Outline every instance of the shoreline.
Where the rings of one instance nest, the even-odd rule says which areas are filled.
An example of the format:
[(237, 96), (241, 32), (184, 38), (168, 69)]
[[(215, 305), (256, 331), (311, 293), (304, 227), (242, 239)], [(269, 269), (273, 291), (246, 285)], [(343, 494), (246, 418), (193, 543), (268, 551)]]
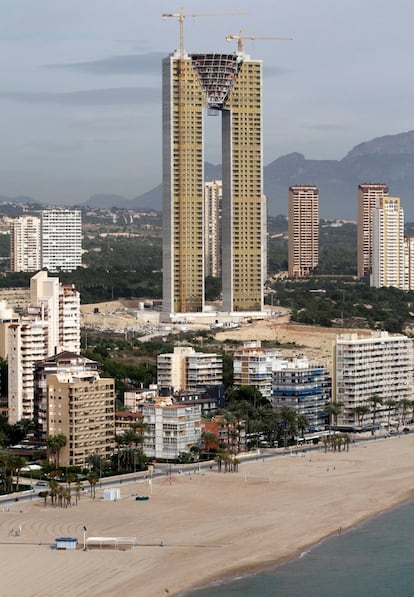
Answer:
[(262, 574), (268, 571), (273, 571), (301, 558), (320, 546), (326, 541), (334, 537), (346, 534), (358, 529), (361, 526), (401, 507), (414, 501), (414, 489), (413, 495), (391, 505), (380, 511), (371, 514), (363, 518), (346, 528), (341, 527), (341, 532), (335, 531), (329, 533), (313, 543), (301, 546), (295, 552), (268, 563), (253, 565), (250, 569), (249, 565), (229, 571), (215, 577), (214, 576), (199, 585), (189, 587), (172, 594), (175, 597), (196, 597), (198, 592), (225, 585), (234, 581)]
[[(414, 445), (414, 434), (354, 444), (346, 451), (325, 453), (323, 448), (310, 453), (298, 452), (264, 460), (241, 461), (238, 473), (220, 473), (215, 470), (179, 474), (177, 468), (171, 479), (166, 476), (154, 480), (150, 489), (147, 479), (121, 486), (121, 499), (115, 502), (103, 501), (101, 488), (95, 500), (83, 494), (78, 505), (67, 509), (45, 507), (41, 501), (14, 505), (9, 512), (0, 511), (0, 557), (3, 562), (3, 585), (9, 597), (44, 597), (50, 595), (45, 588), (45, 570), (47, 570), (47, 587), (53, 587), (53, 594), (128, 597), (141, 593), (148, 597), (158, 597), (168, 594), (184, 597), (217, 581), (227, 582), (236, 577), (252, 575), (284, 565), (337, 533), (339, 529), (345, 534), (362, 523), (414, 499), (414, 473), (410, 464)], [(136, 537), (136, 548), (128, 550), (51, 550), (50, 546), (58, 536), (76, 537), (81, 545), (83, 525), (87, 527), (89, 536)], [(9, 537), (9, 530), (22, 525), (22, 537)], [(136, 502), (134, 493), (148, 494), (152, 492), (147, 502)], [(21, 575), (21, 557), (25, 560), (25, 574)]]

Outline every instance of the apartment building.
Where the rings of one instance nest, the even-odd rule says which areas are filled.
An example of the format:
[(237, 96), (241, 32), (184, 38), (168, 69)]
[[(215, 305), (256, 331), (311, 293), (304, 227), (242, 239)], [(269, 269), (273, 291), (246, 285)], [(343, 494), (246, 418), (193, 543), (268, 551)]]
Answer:
[(318, 265), (319, 253), (319, 192), (317, 187), (313, 185), (294, 185), (289, 187), (288, 202), (288, 273), (290, 277), (300, 277), (310, 275)]
[(50, 210), (45, 210), (41, 212), (41, 238), (42, 268), (54, 273), (61, 271), (69, 272), (74, 270), (81, 266), (82, 262), (82, 229), (81, 210), (57, 209)]
[(93, 454), (97, 454), (105, 459), (109, 459), (115, 448), (115, 384), (114, 379), (100, 377), (98, 371), (82, 365), (80, 357), (74, 357), (74, 363), (68, 363), (64, 366), (59, 366), (57, 371), (46, 376), (47, 418), (47, 436), (62, 434), (66, 436), (68, 440), (60, 453), (60, 466), (86, 466), (88, 457)]
[(171, 460), (176, 460), (181, 452), (188, 452), (192, 446), (199, 445), (201, 434), (201, 405), (188, 406), (184, 405), (147, 405), (143, 407), (143, 412), (145, 428), (143, 450), (148, 457), (153, 458)]
[(34, 410), (34, 383), (33, 374), (34, 364), (63, 350), (68, 350), (76, 353), (80, 352), (80, 301), (79, 294), (72, 285), (61, 285), (57, 277), (49, 277), (47, 271), (40, 271), (30, 279), (30, 304), (26, 306), (25, 314), (8, 326), (8, 351), (9, 419), (11, 423), (15, 423), (22, 418), (33, 419)]
[[(354, 333), (339, 335), (336, 340), (333, 357), (334, 371), (333, 390), (334, 400), (343, 403), (343, 409), (338, 421), (342, 425), (356, 426), (360, 424), (368, 424), (373, 422), (372, 397), (377, 396), (383, 401), (376, 414), (376, 422), (386, 424), (388, 420), (390, 411), (386, 401), (395, 400), (398, 405), (392, 409), (393, 419), (398, 415), (399, 403), (405, 400), (413, 401), (413, 340), (401, 334), (393, 334), (383, 331), (375, 331), (365, 336)], [(356, 408), (362, 406), (369, 407), (369, 412), (360, 422)]]
[(372, 268), (372, 210), (378, 207), (382, 198), (388, 195), (389, 190), (387, 184), (377, 183), (360, 183), (358, 187), (357, 199), (358, 205), (357, 238), (357, 266), (359, 278), (369, 278)]
[(222, 359), (218, 354), (197, 352), (191, 347), (175, 347), (173, 353), (159, 354), (157, 358), (157, 384), (159, 389), (164, 388), (171, 388), (173, 392), (178, 392), (183, 390), (191, 392), (196, 392), (201, 388), (209, 386), (216, 386), (222, 384)]
[(273, 361), (281, 354), (271, 349), (266, 349), (262, 348), (260, 341), (254, 341), (250, 342), (246, 342), (241, 349), (235, 352), (233, 361), (234, 373), (234, 386), (239, 387), (249, 385), (260, 391), (263, 397), (271, 401), (272, 393), (272, 379)]
[(12, 220), (10, 227), (10, 270), (14, 272), (35, 272), (41, 269), (41, 243), (40, 218), (33, 216), (22, 216)]
[(290, 407), (299, 415), (304, 416), (308, 421), (306, 431), (315, 431), (324, 430), (328, 422), (328, 415), (327, 406), (331, 399), (331, 387), (332, 383), (330, 375), (323, 364), (310, 362), (307, 357), (302, 356), (292, 359), (274, 359), (273, 364), (272, 401), (274, 408)]
[(400, 198), (387, 196), (380, 198), (378, 207), (372, 209), (372, 263), (371, 286), (378, 288), (383, 287), (395, 287), (403, 290), (407, 289), (405, 265), (404, 234), (404, 212), (400, 204)]

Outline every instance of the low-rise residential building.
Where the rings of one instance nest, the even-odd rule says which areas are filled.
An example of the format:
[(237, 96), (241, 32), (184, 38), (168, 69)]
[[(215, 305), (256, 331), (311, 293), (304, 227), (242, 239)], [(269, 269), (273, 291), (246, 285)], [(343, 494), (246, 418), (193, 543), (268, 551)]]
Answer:
[(199, 445), (201, 434), (201, 409), (200, 405), (188, 406), (175, 404), (173, 405), (147, 405), (143, 407), (144, 422), (145, 424), (144, 443), (143, 450), (147, 457), (166, 460), (176, 460), (181, 453), (189, 451), (192, 446)]
[(200, 387), (222, 384), (222, 358), (218, 354), (197, 352), (191, 347), (175, 347), (173, 353), (159, 354), (157, 358), (157, 383), (160, 390), (163, 388), (171, 388), (173, 392), (184, 390), (193, 392), (199, 390)]
[(260, 391), (263, 397), (271, 400), (272, 392), (272, 376), (273, 362), (276, 357), (280, 356), (280, 353), (272, 349), (262, 349), (260, 341), (253, 341), (244, 343), (243, 348), (235, 352), (233, 361), (234, 365), (234, 386), (239, 387), (248, 385), (253, 387)]
[[(334, 369), (333, 396), (335, 401), (342, 403), (342, 411), (338, 418), (338, 423), (342, 425), (359, 426), (374, 423), (386, 425), (398, 416), (399, 405), (413, 401), (413, 340), (401, 334), (392, 334), (385, 331), (376, 331), (365, 337), (356, 333), (339, 335), (336, 340), (333, 357)], [(363, 412), (360, 407), (366, 407), (367, 412)]]

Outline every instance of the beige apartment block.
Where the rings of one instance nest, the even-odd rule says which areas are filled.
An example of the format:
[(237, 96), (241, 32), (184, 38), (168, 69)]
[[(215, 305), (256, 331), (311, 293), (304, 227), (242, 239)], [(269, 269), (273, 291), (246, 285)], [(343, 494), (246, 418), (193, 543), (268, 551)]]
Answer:
[(289, 187), (288, 200), (288, 273), (290, 277), (300, 277), (310, 275), (318, 265), (319, 253), (319, 192), (317, 187), (313, 185), (294, 185)]

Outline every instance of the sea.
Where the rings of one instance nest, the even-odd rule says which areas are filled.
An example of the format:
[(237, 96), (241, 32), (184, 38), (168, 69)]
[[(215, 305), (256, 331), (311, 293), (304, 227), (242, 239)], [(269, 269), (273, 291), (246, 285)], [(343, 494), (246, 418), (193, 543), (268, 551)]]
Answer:
[[(414, 502), (408, 502), (392, 510), (370, 519), (352, 529), (325, 539), (288, 563), (247, 576), (224, 582), (218, 582), (206, 587), (185, 593), (186, 597), (362, 597), (414, 597)], [(277, 529), (275, 529), (275, 541), (277, 541)]]

